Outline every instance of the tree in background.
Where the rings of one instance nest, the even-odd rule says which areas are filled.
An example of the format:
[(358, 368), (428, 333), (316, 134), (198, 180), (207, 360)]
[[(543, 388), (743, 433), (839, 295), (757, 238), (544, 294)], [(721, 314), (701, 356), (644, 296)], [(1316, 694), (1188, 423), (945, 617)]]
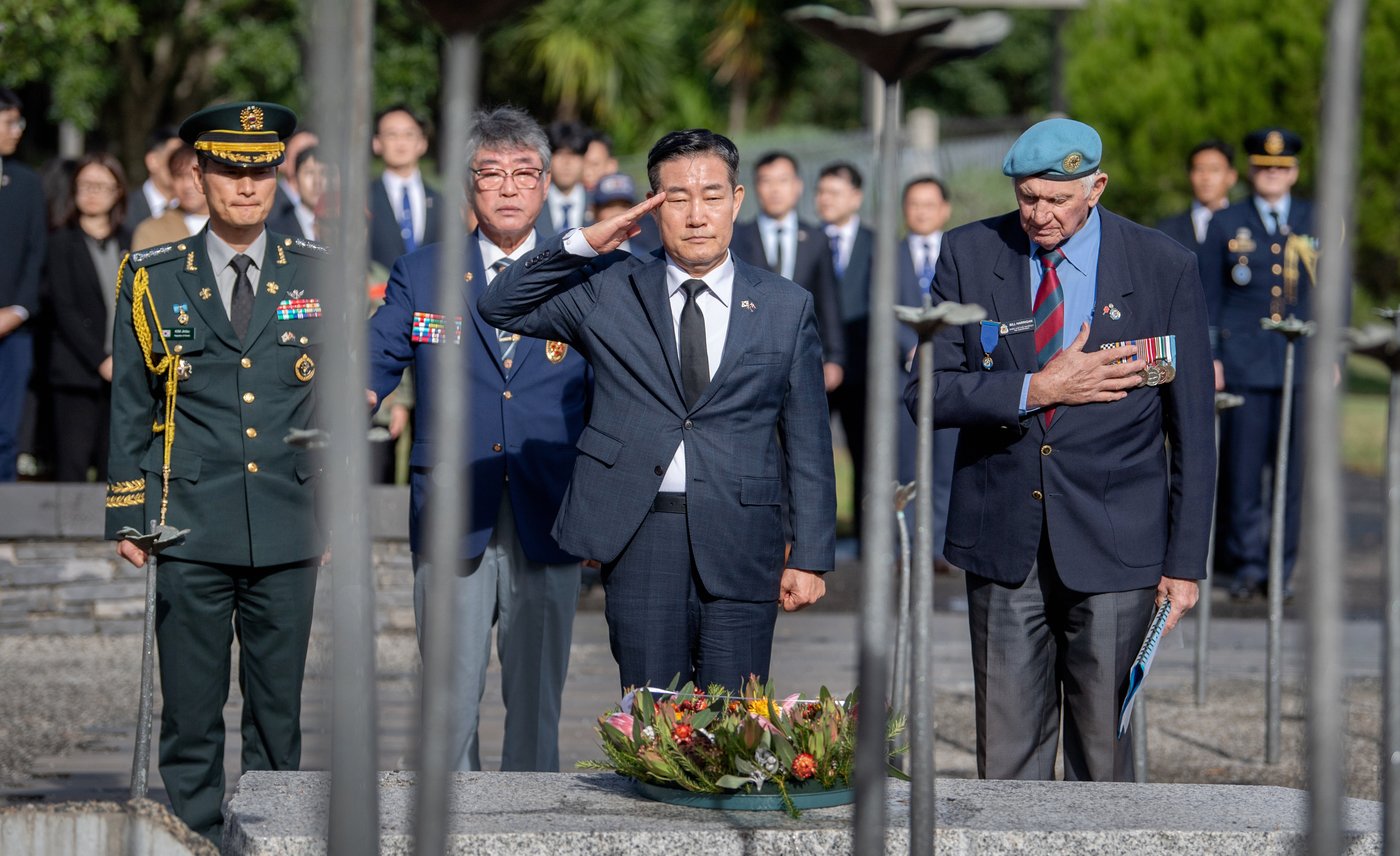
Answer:
[[(1320, 0), (1098, 0), (1076, 15), (1066, 32), (1069, 51), (1066, 74), (1073, 115), (1095, 126), (1105, 138), (1106, 167), (1114, 182), (1109, 204), (1130, 216), (1149, 223), (1190, 203), (1183, 156), (1198, 141), (1215, 136), (1238, 144), (1246, 132), (1262, 125), (1279, 124), (1293, 128), (1307, 140), (1299, 192), (1309, 195), (1319, 136), (1320, 100), (1329, 2)], [(1400, 88), (1400, 69), (1391, 60), (1400, 46), (1400, 0), (1371, 0), (1363, 72), (1363, 147), (1357, 224), (1358, 252), (1357, 281), (1377, 295), (1400, 292), (1400, 220), (1397, 210), (1400, 164), (1392, 153), (1400, 121), (1391, 103)]]

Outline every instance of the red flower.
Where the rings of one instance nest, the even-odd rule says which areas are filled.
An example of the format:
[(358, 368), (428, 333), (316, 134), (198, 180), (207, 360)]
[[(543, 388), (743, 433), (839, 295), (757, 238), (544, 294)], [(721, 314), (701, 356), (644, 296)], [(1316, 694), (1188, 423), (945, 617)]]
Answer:
[(810, 778), (816, 773), (817, 769), (815, 760), (811, 754), (805, 753), (798, 754), (792, 764), (792, 773), (800, 780), (805, 780)]
[(672, 737), (676, 743), (683, 745), (689, 745), (693, 736), (693, 730), (692, 726), (686, 723), (679, 723), (672, 729)]

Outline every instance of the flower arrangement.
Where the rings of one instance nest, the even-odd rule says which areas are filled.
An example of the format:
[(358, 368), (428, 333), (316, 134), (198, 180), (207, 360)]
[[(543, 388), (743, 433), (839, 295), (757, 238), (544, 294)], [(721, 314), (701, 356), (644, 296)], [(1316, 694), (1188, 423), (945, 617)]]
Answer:
[[(632, 689), (616, 709), (599, 718), (596, 730), (606, 761), (579, 763), (579, 768), (611, 770), (643, 783), (707, 794), (776, 792), (790, 816), (800, 816), (788, 790), (826, 790), (850, 787), (855, 754), (856, 728), (860, 710), (855, 692), (838, 702), (824, 686), (816, 699), (803, 699), (796, 693), (780, 700), (771, 685), (751, 676), (738, 696), (715, 684), (704, 691), (689, 683), (679, 689)], [(890, 716), (886, 728), (886, 746), (903, 731), (903, 716)], [(903, 777), (893, 766), (890, 774)]]

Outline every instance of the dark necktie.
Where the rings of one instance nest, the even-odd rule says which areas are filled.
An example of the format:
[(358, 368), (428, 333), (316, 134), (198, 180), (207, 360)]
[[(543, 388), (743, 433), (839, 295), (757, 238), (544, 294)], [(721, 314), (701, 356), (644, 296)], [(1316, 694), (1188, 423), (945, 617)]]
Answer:
[(571, 219), (572, 203), (564, 201), (561, 205), (561, 215), (562, 227), (561, 231), (574, 227)]
[(230, 320), (235, 332), (241, 341), (247, 334), (251, 320), (254, 298), (251, 281), (248, 275), (248, 270), (253, 260), (245, 254), (238, 254), (230, 262), (236, 273), (230, 308)]
[(829, 238), (833, 264), (833, 268), (838, 279), (842, 277), (844, 273), (844, 267), (842, 264), (841, 243), (841, 237), (840, 233), (832, 233)]
[(784, 230), (780, 227), (776, 227), (773, 232), (774, 238), (774, 246), (775, 250), (774, 255), (775, 260), (772, 271), (780, 276), (787, 276), (784, 272), (785, 268), (784, 247)]
[(1275, 235), (1280, 234), (1282, 226), (1281, 225), (1281, 219), (1278, 211), (1274, 209), (1270, 209), (1268, 212), (1271, 220), (1270, 227), (1271, 225), (1270, 233)]
[(413, 252), (416, 248), (416, 241), (414, 235), (414, 226), (410, 193), (408, 187), (405, 183), (402, 194), (399, 220), (400, 232), (404, 247), (405, 253)]
[(682, 382), (688, 408), (693, 407), (710, 382), (704, 316), (697, 302), (698, 295), (708, 286), (702, 280), (688, 279), (681, 285), (686, 295), (686, 302), (681, 312), (679, 327)]
[[(513, 367), (513, 353), (519, 340), (519, 336), (504, 330), (496, 329), (496, 335), (498, 343), (499, 354), (503, 367), (508, 371)], [(502, 258), (493, 263), (491, 268), (498, 278), (514, 260), (510, 258)]]
[[(1035, 323), (1034, 341), (1036, 350), (1038, 368), (1043, 369), (1054, 356), (1061, 350), (1064, 319), (1063, 292), (1056, 268), (1065, 258), (1063, 251), (1057, 248), (1049, 251), (1039, 251), (1043, 274), (1033, 304), (1033, 312)], [(1043, 418), (1047, 428), (1052, 422), (1055, 407), (1043, 410)]]
[(934, 278), (934, 261), (932, 244), (931, 240), (925, 239), (922, 243), (923, 261), (919, 279), (921, 294), (928, 295), (931, 291), (931, 285)]

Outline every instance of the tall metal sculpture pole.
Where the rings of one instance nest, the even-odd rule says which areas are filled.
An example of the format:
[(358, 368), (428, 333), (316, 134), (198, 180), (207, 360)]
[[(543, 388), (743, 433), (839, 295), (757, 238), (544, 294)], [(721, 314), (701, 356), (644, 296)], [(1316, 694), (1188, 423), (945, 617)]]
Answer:
[[(898, 529), (900, 568), (898, 583), (898, 614), (896, 626), (893, 689), (891, 696), (891, 707), (896, 710), (907, 709), (909, 694), (910, 664), (910, 633), (909, 624), (913, 557), (906, 510), (908, 503), (917, 496), (916, 482), (896, 485), (894, 496), (894, 505)], [(895, 762), (902, 771), (908, 772), (908, 753), (901, 753)], [(903, 736), (903, 745), (908, 746), (908, 733)]]
[[(1206, 576), (1202, 584), (1202, 594), (1195, 609), (1197, 630), (1195, 643), (1194, 680), (1196, 706), (1203, 706), (1206, 702), (1208, 679), (1208, 658), (1212, 613), (1212, 598), (1215, 557), (1216, 521), (1218, 498), (1213, 495), (1210, 531), (1206, 559)], [(1225, 392), (1217, 392), (1215, 396), (1215, 412), (1214, 429), (1217, 454), (1217, 473), (1221, 433), (1221, 414), (1225, 411), (1243, 405), (1243, 396)]]
[(1350, 345), (1355, 352), (1377, 359), (1386, 365), (1390, 372), (1385, 478), (1386, 510), (1384, 562), (1385, 636), (1383, 651), (1383, 682), (1382, 695), (1383, 729), (1380, 755), (1382, 772), (1382, 853), (1388, 856), (1400, 855), (1400, 309), (1376, 310), (1393, 323), (1368, 325), (1364, 330), (1347, 330)]
[(1338, 435), (1340, 394), (1335, 379), (1351, 279), (1352, 256), (1347, 227), (1353, 220), (1358, 141), (1360, 72), (1366, 3), (1362, 0), (1334, 0), (1330, 13), (1327, 63), (1322, 108), (1317, 184), (1321, 190), (1317, 213), (1320, 243), (1317, 286), (1313, 295), (1314, 317), (1318, 324), (1307, 367), (1305, 429), (1309, 484), (1304, 503), (1304, 562), (1313, 574), (1308, 609), (1308, 702), (1307, 721), (1310, 819), (1309, 846), (1313, 856), (1330, 856), (1343, 851), (1342, 828), (1344, 761), (1342, 686), (1342, 575), (1334, 572), (1344, 554), (1343, 497)]
[(1317, 326), (1312, 322), (1304, 322), (1291, 314), (1285, 319), (1262, 318), (1260, 322), (1263, 329), (1283, 335), (1286, 339), (1280, 421), (1273, 478), (1273, 489), (1269, 552), (1268, 583), (1268, 613), (1266, 733), (1266, 764), (1279, 763), (1281, 751), (1281, 709), (1282, 629), (1284, 594), (1284, 553), (1287, 494), (1290, 464), (1290, 448), (1294, 407), (1294, 386), (1297, 339), (1313, 335)]
[(312, 9), (313, 21), (311, 124), (320, 132), (320, 148), (339, 190), (340, 211), (328, 219), (323, 239), (332, 251), (318, 271), (315, 286), (320, 293), (335, 296), (321, 368), (318, 417), (326, 435), (288, 438), (288, 442), (321, 447), (323, 458), (322, 514), (330, 529), (333, 652), (332, 656), (331, 777), (328, 852), (339, 854), (378, 854), (379, 836), (374, 576), (371, 558), (365, 389), (368, 375), (365, 320), (367, 313), (363, 235), (369, 177), (366, 144), (370, 136), (373, 0), (317, 0)]
[[(895, 339), (893, 307), (895, 296), (896, 225), (898, 216), (900, 80), (942, 61), (978, 54), (1000, 42), (1010, 30), (1010, 19), (996, 12), (965, 18), (950, 10), (932, 10), (897, 18), (889, 8), (881, 19), (845, 15), (827, 6), (803, 6), (788, 12), (788, 17), (810, 32), (839, 47), (879, 74), (884, 83), (884, 110), (879, 145), (875, 262), (871, 291), (869, 364), (867, 482), (872, 487), (867, 507), (883, 510), (892, 507), (897, 409), (897, 368), (887, 348)], [(868, 517), (862, 583), (859, 677), (860, 697), (867, 710), (883, 711), (889, 696), (889, 619), (892, 603), (892, 528), (889, 515), (878, 513)], [(868, 715), (859, 720), (857, 738), (854, 852), (862, 856), (883, 852), (886, 827), (886, 765), (883, 715)], [(932, 746), (928, 746), (928, 766), (922, 766), (921, 748), (911, 742), (911, 773), (916, 783), (916, 804), (911, 807), (911, 847), (931, 853), (934, 838)], [(914, 710), (914, 719), (923, 714), (922, 708)], [(913, 650), (916, 662), (925, 655)], [(918, 493), (931, 493), (925, 485)]]

